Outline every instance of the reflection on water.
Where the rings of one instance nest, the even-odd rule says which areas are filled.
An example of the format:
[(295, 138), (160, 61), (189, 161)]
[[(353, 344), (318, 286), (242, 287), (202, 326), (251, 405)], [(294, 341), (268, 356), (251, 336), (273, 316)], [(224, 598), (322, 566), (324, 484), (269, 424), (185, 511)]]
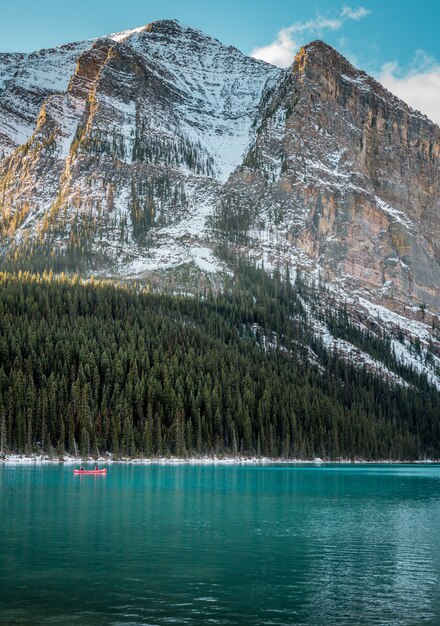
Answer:
[(107, 476), (74, 477), (71, 467), (0, 466), (1, 523), (0, 528), (0, 623), (73, 624), (333, 624), (394, 624), (399, 625), (440, 624), (440, 466), (305, 466), (213, 467), (112, 465)]

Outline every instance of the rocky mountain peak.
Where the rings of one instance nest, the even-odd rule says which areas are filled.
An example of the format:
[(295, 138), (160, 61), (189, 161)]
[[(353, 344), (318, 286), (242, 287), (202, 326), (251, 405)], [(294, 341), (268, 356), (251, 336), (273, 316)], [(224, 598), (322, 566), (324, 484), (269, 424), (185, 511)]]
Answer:
[(169, 38), (183, 38), (187, 35), (196, 34), (201, 35), (207, 39), (211, 39), (208, 35), (204, 35), (201, 31), (185, 26), (175, 19), (166, 19), (164, 20), (157, 20), (142, 26), (113, 34), (108, 36), (109, 38), (119, 42), (124, 41), (141, 33), (147, 33), (158, 36)]
[(339, 96), (341, 89), (328, 89), (332, 82), (334, 87), (337, 82), (346, 86), (350, 84), (351, 89), (362, 93), (364, 97), (369, 96), (393, 106), (395, 110), (401, 109), (405, 114), (415, 118), (422, 118), (432, 126), (437, 126), (424, 115), (415, 110), (391, 93), (382, 85), (364, 71), (357, 68), (346, 58), (330, 45), (321, 40), (315, 40), (301, 47), (296, 55), (292, 68), (293, 73), (308, 79), (317, 92), (324, 87), (325, 91), (329, 91), (334, 96)]
[(370, 76), (355, 67), (333, 47), (321, 40), (315, 40), (300, 48), (292, 66), (292, 72), (300, 82), (307, 81), (310, 87), (318, 93), (324, 88), (324, 95), (335, 97), (339, 96), (339, 90), (337, 86), (340, 82), (350, 83), (365, 93), (370, 90), (374, 92), (385, 92), (386, 90)]
[(330, 59), (339, 57), (342, 59), (344, 58), (339, 54), (337, 50), (322, 40), (314, 40), (301, 47), (295, 56), (294, 63), (296, 63), (304, 69), (309, 64), (323, 64)]
[(330, 280), (367, 289), (390, 306), (405, 306), (412, 301), (429, 303), (436, 311), (440, 311), (440, 129), (424, 116), (410, 108), (324, 42), (314, 41), (300, 49), (290, 70), (283, 76), (261, 110), (256, 137), (241, 170), (235, 173), (225, 187), (223, 206), (229, 206), (229, 216), (222, 215), (222, 222), (245, 225), (247, 248), (261, 249), (260, 238), (266, 239), (265, 250), (270, 250), (269, 262), (278, 257), (287, 262), (292, 254), (311, 270), (318, 271)]
[(337, 60), (342, 63), (349, 63), (349, 61), (333, 47), (329, 44), (322, 40), (317, 39), (303, 45), (295, 56), (295, 60), (306, 56), (309, 61), (315, 63), (325, 63), (330, 60)]
[(163, 34), (171, 36), (177, 36), (181, 35), (185, 31), (194, 29), (189, 29), (181, 24), (178, 20), (174, 19), (167, 19), (163, 20), (157, 20), (152, 22), (148, 24), (145, 28), (147, 32)]

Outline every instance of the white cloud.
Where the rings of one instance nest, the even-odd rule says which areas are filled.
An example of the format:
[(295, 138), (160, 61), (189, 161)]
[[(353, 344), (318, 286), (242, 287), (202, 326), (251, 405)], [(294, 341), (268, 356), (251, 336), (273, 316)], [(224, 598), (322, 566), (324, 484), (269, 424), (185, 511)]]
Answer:
[(344, 19), (338, 18), (333, 18), (333, 19), (318, 15), (315, 19), (312, 19), (305, 22), (297, 22), (290, 26), (287, 30), (293, 33), (300, 33), (307, 32), (311, 33), (322, 32), (325, 30), (338, 30), (342, 25)]
[(350, 19), (358, 21), (366, 16), (372, 12), (364, 7), (360, 7), (353, 9), (348, 6), (344, 6), (341, 13), (341, 16)]
[(377, 78), (385, 87), (415, 109), (419, 110), (440, 125), (440, 64), (431, 57), (427, 56), (423, 51), (417, 51), (409, 71), (403, 72), (397, 62), (390, 62), (383, 65), (380, 73)]
[(254, 49), (251, 53), (253, 57), (267, 62), (279, 67), (288, 67), (292, 62), (294, 55), (298, 48), (297, 43), (292, 38), (292, 33), (287, 29), (283, 29), (279, 31), (276, 40), (269, 45)]
[(368, 15), (370, 11), (364, 7), (360, 7), (353, 9), (345, 5), (336, 17), (328, 17), (319, 15), (314, 19), (308, 20), (304, 22), (297, 22), (286, 28), (281, 29), (278, 33), (276, 39), (270, 44), (266, 46), (258, 47), (252, 50), (251, 56), (281, 67), (289, 67), (293, 61), (294, 55), (300, 46), (295, 35), (321, 35), (324, 31), (328, 30), (332, 31), (339, 30), (345, 21), (350, 20), (358, 21)]

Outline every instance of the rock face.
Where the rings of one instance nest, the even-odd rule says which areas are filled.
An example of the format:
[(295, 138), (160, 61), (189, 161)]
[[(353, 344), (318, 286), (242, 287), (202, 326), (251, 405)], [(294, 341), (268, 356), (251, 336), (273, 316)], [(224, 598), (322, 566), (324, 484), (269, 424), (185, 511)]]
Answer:
[(297, 265), (327, 280), (395, 308), (425, 303), (432, 311), (440, 311), (440, 129), (420, 113), (415, 112), (325, 44), (317, 41), (302, 48), (287, 72), (248, 57), (199, 32), (173, 21), (159, 21), (138, 29), (31, 55), (0, 55), (0, 180), (1, 250), (4, 257), (22, 262), (43, 255), (59, 267), (78, 268), (104, 274), (142, 277), (153, 271), (189, 263), (211, 272), (225, 266), (214, 256), (219, 244), (254, 256), (267, 264)]
[(283, 76), (261, 110), (255, 139), (242, 166), (234, 172), (223, 191), (223, 208), (218, 212), (221, 224), (228, 213), (245, 218), (244, 229), (247, 234), (247, 247), (257, 250), (262, 239), (268, 241), (266, 247), (269, 257), (277, 250), (287, 258), (297, 249), (297, 256), (304, 252), (308, 261), (327, 278), (367, 288), (377, 296), (425, 302), (439, 310), (440, 256), (440, 129), (425, 117), (412, 110), (364, 73), (356, 70), (340, 55), (324, 43), (316, 41), (301, 49), (289, 71)]

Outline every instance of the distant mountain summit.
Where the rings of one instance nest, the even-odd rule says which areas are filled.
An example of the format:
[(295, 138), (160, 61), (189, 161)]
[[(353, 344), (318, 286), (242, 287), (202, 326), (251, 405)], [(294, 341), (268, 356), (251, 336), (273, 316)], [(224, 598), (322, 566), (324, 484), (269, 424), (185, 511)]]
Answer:
[(320, 40), (301, 48), (288, 71), (244, 55), (197, 30), (168, 19), (134, 29), (33, 54), (0, 54), (0, 250), (5, 267), (55, 268), (142, 280), (172, 272), (177, 285), (193, 280), (193, 269), (214, 277), (229, 269), (226, 255), (246, 254), (268, 268), (289, 265), (328, 282), (343, 299), (356, 295), (412, 316), (419, 310), (440, 313), (440, 128), (410, 108)]

